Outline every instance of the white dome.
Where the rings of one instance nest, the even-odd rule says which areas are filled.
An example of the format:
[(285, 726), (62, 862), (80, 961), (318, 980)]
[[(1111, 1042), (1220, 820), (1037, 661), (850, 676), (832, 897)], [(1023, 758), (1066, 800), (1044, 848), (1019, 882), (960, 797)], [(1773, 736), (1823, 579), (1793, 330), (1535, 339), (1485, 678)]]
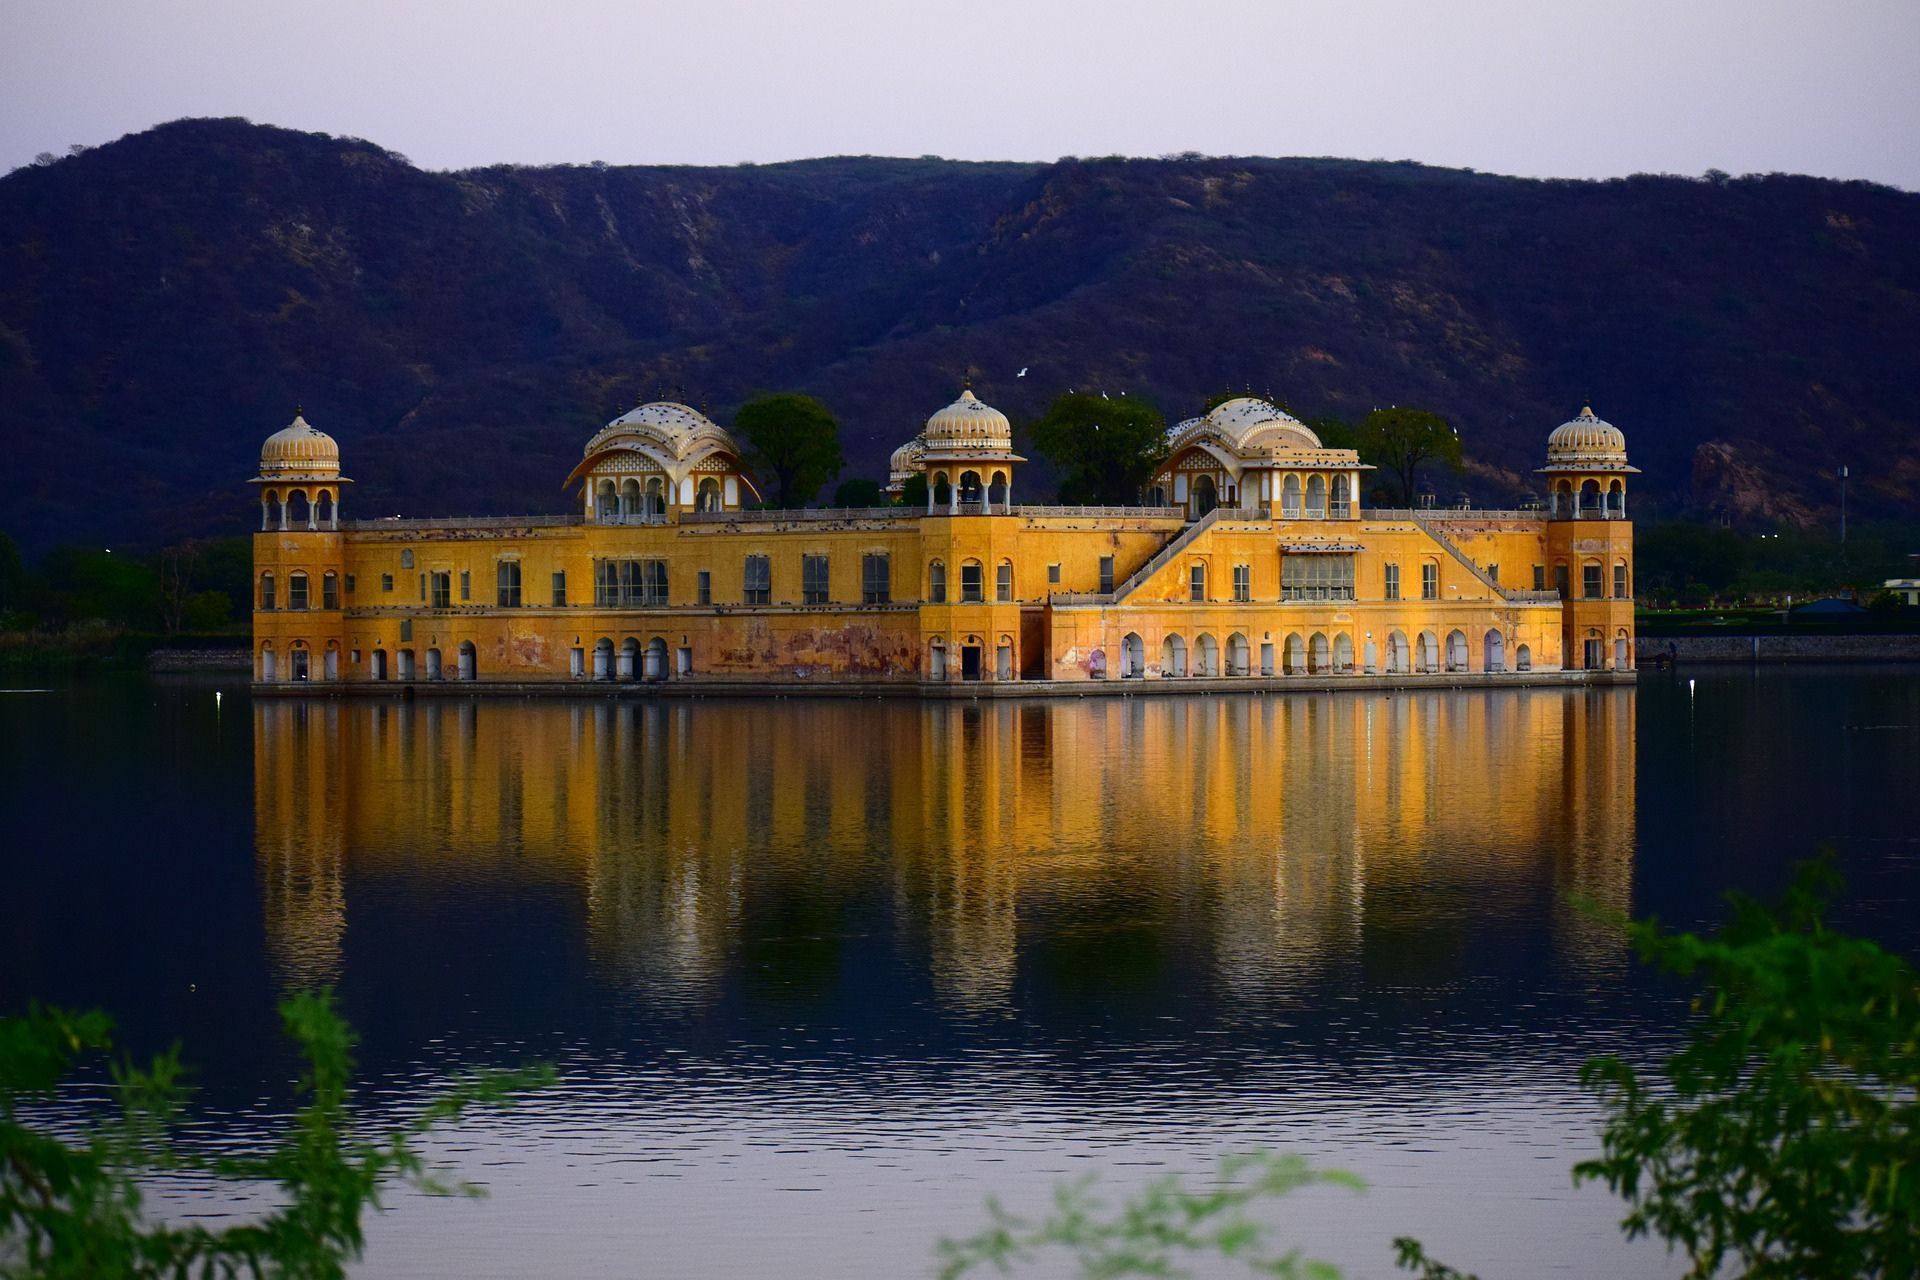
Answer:
[(1235, 453), (1295, 449), (1320, 449), (1324, 447), (1318, 437), (1302, 423), (1268, 401), (1257, 397), (1239, 397), (1223, 402), (1201, 418), (1188, 419), (1175, 428), (1171, 440), (1176, 448), (1199, 436), (1209, 434), (1218, 438)]
[(310, 425), (299, 411), (289, 425), (268, 437), (262, 446), (260, 465), (262, 479), (333, 478), (339, 476), (340, 462), (339, 448), (333, 438)]
[(639, 406), (608, 422), (586, 445), (582, 455), (589, 456), (625, 440), (635, 443), (650, 444), (672, 459), (684, 459), (704, 447), (719, 448), (738, 456), (738, 446), (727, 432), (695, 409), (677, 402), (657, 401)]
[(969, 387), (958, 399), (929, 418), (922, 436), (928, 448), (942, 450), (955, 448), (1009, 450), (1011, 446), (1011, 425), (1005, 414), (977, 399)]
[(1595, 465), (1616, 467), (1626, 462), (1626, 446), (1623, 432), (1595, 415), (1590, 407), (1585, 407), (1579, 415), (1559, 426), (1550, 434), (1547, 445), (1549, 466), (1570, 466)]

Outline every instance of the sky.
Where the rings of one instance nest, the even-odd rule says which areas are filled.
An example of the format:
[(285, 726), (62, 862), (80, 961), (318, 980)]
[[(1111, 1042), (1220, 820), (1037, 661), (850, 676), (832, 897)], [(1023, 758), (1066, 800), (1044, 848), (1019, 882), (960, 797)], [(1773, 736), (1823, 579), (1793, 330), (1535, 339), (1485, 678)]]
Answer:
[(185, 116), (223, 116), (369, 139), (436, 170), (504, 162), (740, 163), (852, 154), (1027, 160), (1179, 152), (1403, 159), (1524, 176), (1601, 177), (1640, 172), (1801, 172), (1920, 189), (1920, 0), (1586, 0), (1427, 0), (1423, 4), (1358, 0), (806, 0), (543, 0), (416, 3), (409, 0), (0, 0), (0, 171)]

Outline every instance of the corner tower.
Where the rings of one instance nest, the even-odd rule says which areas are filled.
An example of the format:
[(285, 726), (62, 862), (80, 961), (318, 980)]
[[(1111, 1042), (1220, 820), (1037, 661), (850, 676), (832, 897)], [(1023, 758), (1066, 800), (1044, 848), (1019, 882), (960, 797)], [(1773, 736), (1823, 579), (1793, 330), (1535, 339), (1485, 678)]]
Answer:
[(1547, 446), (1547, 465), (1538, 471), (1549, 480), (1548, 550), (1553, 584), (1562, 599), (1564, 665), (1571, 669), (1624, 671), (1633, 669), (1632, 529), (1626, 518), (1626, 477), (1640, 472), (1628, 463), (1624, 433), (1586, 408), (1550, 433)]
[(340, 679), (344, 597), (353, 587), (344, 572), (339, 510), (342, 488), (352, 482), (341, 475), (339, 449), (333, 438), (309, 424), (299, 409), (291, 424), (269, 436), (262, 446), (259, 473), (250, 481), (261, 498), (261, 530), (254, 538), (253, 630), (255, 679), (264, 683)]

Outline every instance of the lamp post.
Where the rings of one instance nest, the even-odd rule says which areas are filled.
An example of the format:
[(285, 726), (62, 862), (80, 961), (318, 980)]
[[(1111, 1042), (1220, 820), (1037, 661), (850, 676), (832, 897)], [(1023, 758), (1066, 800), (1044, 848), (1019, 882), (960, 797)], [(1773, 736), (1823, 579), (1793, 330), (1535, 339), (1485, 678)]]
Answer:
[(1838, 468), (1837, 477), (1840, 483), (1840, 542), (1844, 548), (1847, 536), (1846, 515), (1846, 484), (1849, 474), (1849, 468), (1843, 465)]

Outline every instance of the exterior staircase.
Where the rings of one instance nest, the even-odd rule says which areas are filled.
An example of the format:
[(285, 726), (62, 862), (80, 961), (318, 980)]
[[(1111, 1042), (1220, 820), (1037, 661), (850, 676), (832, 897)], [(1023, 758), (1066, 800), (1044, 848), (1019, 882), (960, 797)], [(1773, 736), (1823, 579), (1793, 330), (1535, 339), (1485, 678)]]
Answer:
[(1224, 517), (1238, 516), (1245, 514), (1235, 510), (1217, 507), (1188, 526), (1149, 560), (1146, 564), (1117, 586), (1115, 590), (1103, 599), (1102, 603), (1118, 603), (1123, 601), (1193, 542)]

